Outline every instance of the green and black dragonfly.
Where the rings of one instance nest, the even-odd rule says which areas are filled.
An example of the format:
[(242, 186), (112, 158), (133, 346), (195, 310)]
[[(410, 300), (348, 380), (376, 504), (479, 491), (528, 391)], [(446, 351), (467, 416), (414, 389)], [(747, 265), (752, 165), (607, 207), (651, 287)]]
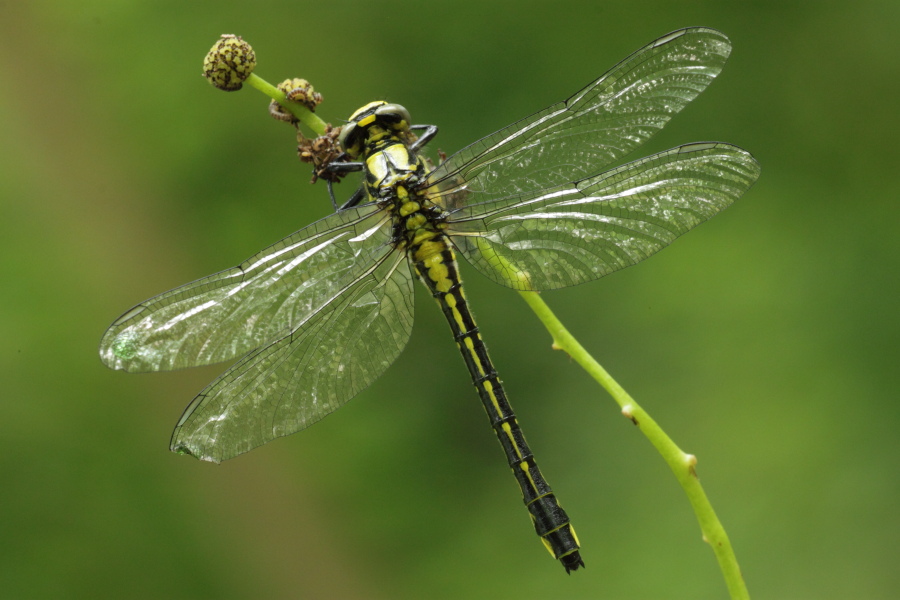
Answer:
[(572, 96), (469, 145), (432, 170), (418, 152), (437, 130), (428, 126), (419, 141), (410, 142), (410, 114), (400, 105), (374, 101), (355, 112), (340, 133), (345, 162), (333, 163), (333, 171), (363, 171), (363, 191), (335, 213), (300, 230), (236, 266), (142, 302), (118, 318), (103, 336), (99, 353), (107, 366), (132, 372), (163, 371), (242, 358), (195, 397), (177, 423), (170, 449), (216, 463), (310, 426), (357, 395), (395, 361), (410, 337), (413, 319), (413, 270), (441, 306), (522, 493), (537, 533), (551, 553), (569, 571), (583, 566), (575, 531), (538, 468), (513, 413), (466, 302), (455, 259), (458, 252), (490, 280), (517, 290), (549, 290), (593, 280), (645, 259), (738, 199), (757, 179), (760, 167), (750, 154), (735, 146), (712, 142), (688, 144), (596, 174), (646, 141), (710, 83), (723, 67), (731, 47), (726, 35), (703, 27), (672, 32), (641, 49)]

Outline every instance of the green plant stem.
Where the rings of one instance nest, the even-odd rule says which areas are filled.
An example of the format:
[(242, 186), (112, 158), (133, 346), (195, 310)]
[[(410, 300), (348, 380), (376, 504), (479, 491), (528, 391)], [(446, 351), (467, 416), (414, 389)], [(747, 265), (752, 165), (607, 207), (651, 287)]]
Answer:
[(326, 126), (324, 121), (304, 106), (297, 103), (288, 101), (285, 94), (263, 79), (252, 73), (251, 73), (244, 83), (248, 84), (276, 101), (286, 110), (319, 136), (324, 135)]
[(518, 292), (542, 322), (552, 337), (554, 349), (563, 350), (594, 378), (605, 389), (612, 395), (624, 414), (640, 429), (670, 467), (687, 495), (700, 525), (704, 540), (711, 545), (718, 561), (731, 597), (740, 600), (749, 599), (749, 595), (730, 542), (724, 529), (717, 517), (699, 481), (695, 468), (697, 461), (695, 456), (684, 453), (649, 415), (609, 374), (580, 344), (556, 317), (537, 292)]

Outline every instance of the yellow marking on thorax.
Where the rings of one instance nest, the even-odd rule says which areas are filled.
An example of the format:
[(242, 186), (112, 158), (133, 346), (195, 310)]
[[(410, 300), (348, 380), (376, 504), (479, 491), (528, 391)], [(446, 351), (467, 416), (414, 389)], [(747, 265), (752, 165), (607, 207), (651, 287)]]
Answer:
[(383, 182), (389, 173), (388, 163), (380, 151), (368, 156), (365, 161), (366, 166), (366, 170), (376, 182)]
[[(366, 131), (366, 143), (369, 145), (387, 140), (393, 140), (399, 142), (393, 146), (398, 146), (405, 150), (405, 147), (397, 135), (393, 130), (385, 128), (377, 124), (369, 127)], [(399, 164), (409, 163), (408, 153), (403, 153), (403, 161)], [(388, 147), (378, 151), (389, 151)], [(369, 123), (369, 118), (365, 119)]]
[[(382, 152), (390, 157), (391, 163), (404, 170), (414, 170), (417, 164), (409, 159), (411, 159), (408, 149), (401, 143), (395, 143), (383, 149)], [(379, 139), (385, 136), (381, 135)]]
[(383, 162), (383, 157), (378, 152), (370, 154), (365, 160), (366, 166), (366, 170), (371, 171), (374, 165), (378, 164), (379, 162)]
[[(416, 169), (417, 163), (412, 161), (407, 149), (402, 143), (389, 144), (382, 149), (369, 153), (365, 159), (366, 170), (373, 181), (380, 187), (388, 187), (408, 181)], [(401, 203), (409, 197), (409, 193), (402, 185), (398, 185), (396, 189), (397, 196)], [(379, 140), (383, 136), (380, 132), (368, 138), (370, 142)]]
[(419, 229), (425, 225), (427, 221), (426, 217), (422, 214), (418, 214), (413, 216), (406, 220), (406, 226), (407, 230), (413, 231)]
[(367, 141), (370, 143), (377, 142), (385, 138), (389, 133), (377, 127), (372, 127), (368, 129)]
[[(405, 217), (418, 211), (422, 208), (419, 203), (415, 201), (407, 201), (400, 206), (399, 212), (400, 216)], [(419, 215), (421, 219), (415, 219), (417, 224), (412, 226), (411, 223), (414, 219), (407, 220), (407, 229), (415, 229), (422, 226), (425, 220), (424, 215)]]

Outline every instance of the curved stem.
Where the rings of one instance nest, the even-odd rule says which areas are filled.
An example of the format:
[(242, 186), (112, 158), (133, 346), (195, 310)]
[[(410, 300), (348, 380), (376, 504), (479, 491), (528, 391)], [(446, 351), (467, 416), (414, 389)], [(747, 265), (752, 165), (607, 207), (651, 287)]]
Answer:
[(323, 135), (327, 124), (320, 118), (304, 106), (294, 102), (289, 102), (284, 93), (263, 79), (252, 73), (251, 73), (244, 83), (248, 84), (276, 101), (286, 110), (319, 136)]
[(610, 393), (619, 405), (623, 414), (638, 427), (667, 463), (684, 490), (699, 522), (704, 540), (710, 544), (716, 556), (732, 599), (749, 599), (749, 594), (728, 537), (700, 483), (695, 469), (697, 460), (695, 456), (682, 451), (650, 416), (609, 374), (580, 344), (556, 317), (537, 292), (518, 292), (535, 313), (553, 338), (553, 348), (563, 350), (583, 368), (605, 389)]

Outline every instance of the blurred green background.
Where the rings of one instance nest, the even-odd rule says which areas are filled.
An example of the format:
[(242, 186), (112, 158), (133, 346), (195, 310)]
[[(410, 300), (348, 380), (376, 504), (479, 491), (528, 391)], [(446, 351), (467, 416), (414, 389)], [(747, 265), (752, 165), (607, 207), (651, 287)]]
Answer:
[(335, 124), (372, 98), (407, 105), (416, 121), (442, 127), (434, 146), (449, 152), (572, 93), (645, 43), (682, 26), (703, 25), (724, 30), (735, 44), (731, 61), (711, 87), (633, 158), (693, 140), (724, 140), (751, 150), (764, 167), (760, 182), (733, 207), (639, 267), (544, 297), (582, 342), (686, 450), (698, 455), (701, 480), (730, 536), (752, 595), (757, 598), (896, 598), (898, 588), (898, 311), (900, 3), (831, 3), (365, 2), (177, 2), (32, 0), (0, 3), (0, 137), (0, 262), (0, 598), (723, 598), (726, 589), (682, 491), (661, 459), (606, 395), (564, 355), (551, 351), (547, 334), (516, 295), (463, 266), (472, 305), (541, 467), (578, 527), (587, 569), (567, 577), (540, 546), (440, 313), (425, 293), (417, 296), (417, 323), (410, 345), (389, 372), (344, 409), (307, 431), (217, 466), (169, 453), (168, 437), (183, 408), (223, 367), (139, 376), (108, 371), (96, 356), (100, 335), (113, 319), (138, 301), (233, 264), (331, 210), (324, 186), (308, 186), (309, 169), (295, 160), (293, 131), (265, 116), (266, 99), (252, 89), (223, 95), (199, 77), (203, 55), (221, 33), (238, 33), (254, 45), (262, 78), (307, 77), (327, 98), (318, 113)]

